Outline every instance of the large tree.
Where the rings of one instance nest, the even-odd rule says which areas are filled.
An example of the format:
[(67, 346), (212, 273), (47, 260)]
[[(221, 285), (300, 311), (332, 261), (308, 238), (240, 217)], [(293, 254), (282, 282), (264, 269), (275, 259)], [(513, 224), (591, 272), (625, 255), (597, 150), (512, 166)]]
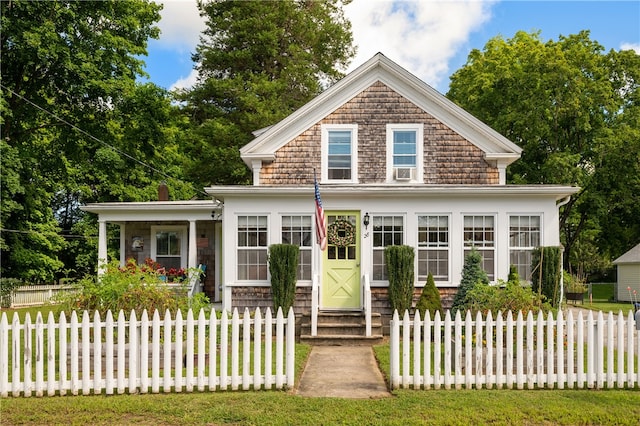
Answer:
[(590, 38), (589, 31), (543, 42), (538, 33), (517, 32), (512, 39), (493, 38), (481, 50), (473, 50), (464, 66), (452, 75), (448, 97), (522, 147), (524, 151), (521, 159), (508, 168), (509, 183), (578, 185), (581, 189), (562, 210), (560, 221), (566, 261), (574, 267), (584, 266), (586, 260), (593, 262), (594, 253), (605, 260), (623, 253), (640, 240), (640, 189), (639, 174), (640, 142), (638, 122), (638, 89), (640, 81), (640, 56), (632, 51), (605, 51), (601, 45)]
[[(2, 275), (18, 277), (33, 281), (49, 280), (62, 269), (64, 260), (68, 269), (75, 268), (74, 259), (63, 259), (78, 248), (78, 241), (66, 237), (81, 230), (78, 206), (86, 202), (149, 199), (152, 187), (165, 177), (166, 159), (179, 155), (169, 142), (175, 139), (176, 130), (162, 124), (173, 114), (166, 94), (153, 85), (138, 85), (135, 78), (143, 74), (141, 55), (145, 55), (148, 38), (157, 38), (159, 31), (154, 25), (160, 18), (160, 6), (146, 0), (84, 2), (80, 1), (12, 1), (1, 3), (2, 100), (0, 104), (2, 120), (2, 236), (0, 241), (2, 252)], [(151, 169), (142, 163), (155, 164)]]
[(187, 135), (188, 154), (194, 161), (189, 170), (190, 178), (205, 185), (213, 184), (248, 183), (250, 175), (239, 157), (238, 148), (251, 140), (253, 131), (274, 124), (313, 98), (326, 86), (339, 78), (354, 53), (350, 23), (344, 17), (342, 5), (349, 2), (338, 0), (314, 1), (308, 0), (259, 1), (244, 2), (217, 0), (197, 2), (201, 12), (206, 19), (206, 27), (193, 58), (199, 73), (199, 83), (182, 97), (184, 110), (194, 122), (193, 130)]

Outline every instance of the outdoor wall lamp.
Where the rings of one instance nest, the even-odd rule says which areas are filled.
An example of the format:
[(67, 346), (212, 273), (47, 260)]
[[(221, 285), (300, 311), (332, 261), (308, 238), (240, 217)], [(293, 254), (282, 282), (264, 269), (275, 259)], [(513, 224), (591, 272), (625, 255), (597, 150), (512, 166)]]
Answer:
[(370, 217), (368, 212), (364, 214), (363, 222), (365, 229), (366, 230), (370, 222)]

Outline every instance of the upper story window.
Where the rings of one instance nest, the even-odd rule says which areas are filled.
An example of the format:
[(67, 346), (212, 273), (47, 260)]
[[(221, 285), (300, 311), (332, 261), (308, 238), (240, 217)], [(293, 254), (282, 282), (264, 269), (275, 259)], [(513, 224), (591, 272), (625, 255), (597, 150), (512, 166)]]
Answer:
[(387, 181), (404, 182), (421, 182), (423, 174), (423, 124), (388, 124), (386, 137), (387, 143)]
[(357, 125), (322, 125), (322, 166), (323, 172), (322, 177), (323, 181), (344, 182), (357, 182)]

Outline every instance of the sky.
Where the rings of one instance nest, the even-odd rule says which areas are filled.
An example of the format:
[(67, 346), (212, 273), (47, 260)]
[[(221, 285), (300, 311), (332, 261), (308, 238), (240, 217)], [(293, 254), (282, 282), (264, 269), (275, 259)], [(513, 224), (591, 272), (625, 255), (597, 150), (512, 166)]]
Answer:
[[(567, 36), (588, 29), (592, 38), (609, 50), (633, 49), (640, 55), (640, 0), (612, 1), (516, 1), (480, 0), (458, 1), (415, 0), (403, 1), (379, 0), (353, 0), (345, 9), (345, 14), (352, 24), (354, 43), (357, 47), (357, 53), (346, 72), (351, 71), (380, 52), (444, 94), (448, 91), (449, 77), (466, 63), (468, 55), (472, 49), (483, 49), (488, 40), (499, 35), (508, 40), (520, 29), (529, 32), (540, 31), (542, 40), (558, 40), (559, 36)], [(205, 24), (197, 9), (195, 0), (155, 0), (164, 4), (160, 23), (161, 34), (159, 40), (151, 40), (148, 47), (148, 57), (144, 58), (149, 80), (166, 89), (190, 87), (198, 79), (191, 58)]]

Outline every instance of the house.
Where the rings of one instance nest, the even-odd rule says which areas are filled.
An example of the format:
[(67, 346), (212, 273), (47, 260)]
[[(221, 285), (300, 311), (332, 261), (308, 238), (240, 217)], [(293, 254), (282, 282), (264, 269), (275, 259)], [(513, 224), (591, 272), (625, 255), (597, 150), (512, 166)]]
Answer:
[(633, 302), (640, 302), (640, 243), (612, 262), (617, 266), (617, 271), (616, 300), (620, 302), (622, 301)]
[[(520, 157), (521, 149), (382, 54), (377, 55), (282, 121), (256, 133), (256, 138), (241, 149), (241, 156), (253, 172), (253, 186), (213, 186), (205, 188), (211, 201), (104, 204), (93, 204), (84, 209), (99, 214), (101, 259), (106, 258), (106, 222), (121, 225), (121, 259), (133, 254), (129, 248), (134, 234), (152, 243), (137, 258), (165, 256), (153, 242), (166, 237), (165, 232), (174, 232), (181, 245), (182, 265), (206, 264), (210, 272), (204, 290), (228, 309), (272, 306), (268, 266), (268, 247), (275, 243), (291, 243), (301, 246), (295, 311), (315, 315), (320, 311), (357, 312), (390, 314), (383, 249), (389, 245), (405, 244), (415, 247), (415, 292), (416, 298), (431, 271), (446, 305), (450, 303), (459, 284), (465, 254), (475, 247), (482, 254), (484, 268), (493, 282), (507, 277), (511, 263), (516, 265), (522, 278), (530, 278), (531, 251), (537, 246), (559, 246), (559, 208), (578, 188), (552, 185), (506, 185), (506, 167)], [(328, 246), (322, 251), (316, 240), (314, 184), (316, 178), (327, 224)]]

